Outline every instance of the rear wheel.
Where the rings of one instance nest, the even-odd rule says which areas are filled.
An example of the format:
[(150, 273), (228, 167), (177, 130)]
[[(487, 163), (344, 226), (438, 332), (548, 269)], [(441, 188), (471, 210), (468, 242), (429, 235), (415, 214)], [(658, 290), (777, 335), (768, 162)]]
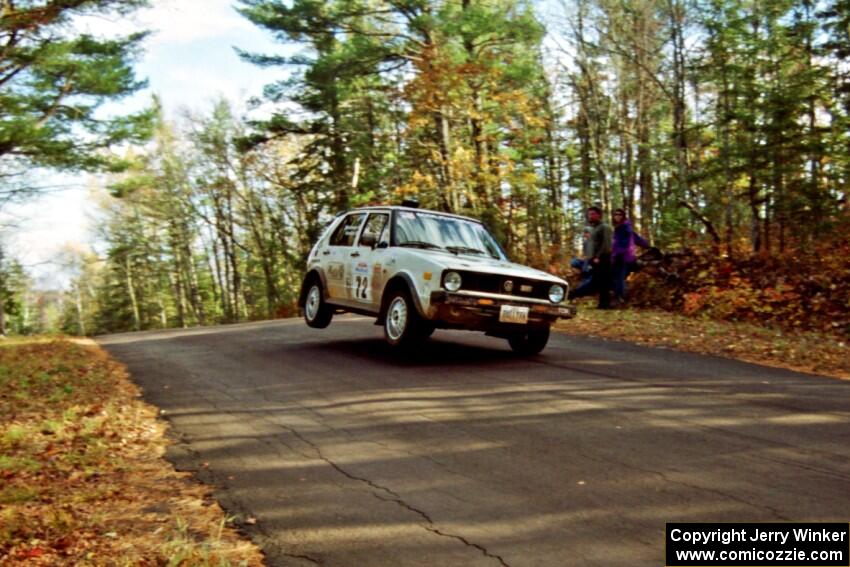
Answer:
[(304, 315), (307, 325), (313, 328), (326, 328), (331, 322), (333, 315), (333, 310), (324, 300), (322, 287), (319, 281), (313, 280), (309, 285), (305, 301), (304, 310)]
[(544, 349), (548, 341), (550, 334), (550, 327), (547, 325), (543, 327), (529, 327), (523, 331), (515, 334), (509, 337), (508, 341), (512, 349), (519, 354), (527, 356), (538, 354)]
[(388, 298), (386, 313), (384, 319), (384, 334), (386, 342), (393, 347), (403, 348), (419, 343), (429, 335), (429, 326), (424, 323), (418, 313), (409, 294), (406, 290), (397, 290), (392, 292)]

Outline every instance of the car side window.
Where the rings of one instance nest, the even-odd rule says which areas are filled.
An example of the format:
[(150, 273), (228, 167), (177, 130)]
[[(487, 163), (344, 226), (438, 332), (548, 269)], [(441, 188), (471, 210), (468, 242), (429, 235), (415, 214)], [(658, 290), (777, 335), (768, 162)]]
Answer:
[[(388, 223), (389, 215), (384, 213), (377, 214), (373, 213), (369, 217), (364, 227), (363, 234), (370, 233), (375, 235), (376, 242), (380, 242), (380, 240), (385, 228)], [(359, 245), (363, 247), (363, 244)]]
[(360, 227), (365, 217), (365, 213), (358, 213), (347, 216), (340, 224), (334, 232), (329, 241), (329, 246), (352, 246), (355, 240)]
[(387, 218), (387, 222), (385, 222), (383, 229), (377, 241), (379, 244), (383, 242), (384, 243), (389, 244), (390, 238), (390, 232), (391, 224), (389, 221), (389, 215)]

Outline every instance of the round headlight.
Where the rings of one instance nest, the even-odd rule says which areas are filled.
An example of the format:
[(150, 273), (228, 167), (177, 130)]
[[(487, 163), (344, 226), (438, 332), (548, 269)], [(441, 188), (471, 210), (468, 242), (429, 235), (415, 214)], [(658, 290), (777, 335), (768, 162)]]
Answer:
[(447, 273), (444, 278), (444, 286), (447, 290), (452, 292), (456, 291), (461, 288), (462, 280), (460, 274), (452, 271)]
[(560, 303), (563, 301), (565, 293), (563, 286), (557, 284), (550, 286), (549, 293), (549, 298), (552, 303)]

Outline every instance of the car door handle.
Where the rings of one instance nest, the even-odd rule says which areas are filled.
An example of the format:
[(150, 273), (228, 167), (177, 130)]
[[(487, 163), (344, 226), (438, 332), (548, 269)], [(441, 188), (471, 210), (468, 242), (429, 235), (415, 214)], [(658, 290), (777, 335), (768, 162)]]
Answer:
[(360, 255), (360, 253), (358, 252), (354, 252), (349, 255), (352, 257), (359, 257)]
[(321, 253), (324, 255), (328, 255), (330, 254), (330, 250), (325, 250)]

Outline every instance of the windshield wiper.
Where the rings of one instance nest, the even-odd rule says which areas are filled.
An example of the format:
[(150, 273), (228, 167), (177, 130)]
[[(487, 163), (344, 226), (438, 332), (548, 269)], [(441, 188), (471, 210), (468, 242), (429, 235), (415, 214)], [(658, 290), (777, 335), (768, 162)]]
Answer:
[(397, 245), (402, 246), (422, 248), (431, 249), (442, 249), (442, 247), (438, 245), (429, 242), (413, 240), (408, 240)]
[(484, 255), (487, 253), (484, 251), (479, 249), (463, 246), (447, 246), (445, 249), (455, 254), (461, 253), (478, 254)]

